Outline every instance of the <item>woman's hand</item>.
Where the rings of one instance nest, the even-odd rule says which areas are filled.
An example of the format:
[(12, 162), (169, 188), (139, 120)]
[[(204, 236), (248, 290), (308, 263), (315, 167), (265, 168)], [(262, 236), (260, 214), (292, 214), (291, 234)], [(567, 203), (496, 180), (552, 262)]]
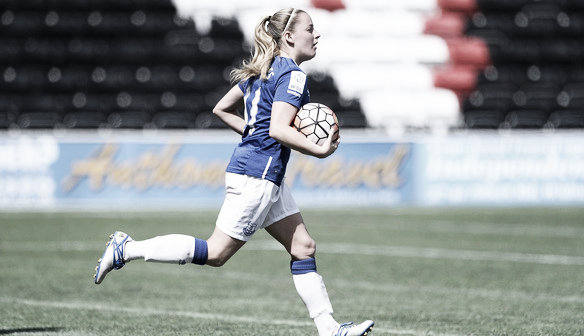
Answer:
[(340, 142), (340, 138), (334, 138), (338, 128), (332, 130), (323, 145), (318, 145), (307, 139), (305, 135), (299, 132), (291, 125), (296, 115), (298, 108), (288, 103), (280, 101), (275, 101), (272, 107), (270, 127), (270, 136), (285, 146), (305, 154), (321, 158), (329, 157), (337, 149)]
[[(338, 126), (335, 124), (330, 130), (327, 138), (323, 144), (321, 146), (323, 150), (324, 151), (320, 154), (315, 156), (319, 158), (325, 158), (331, 155), (337, 150), (339, 145), (340, 145), (340, 136), (338, 133)], [(334, 139), (335, 137), (336, 135), (336, 139)]]

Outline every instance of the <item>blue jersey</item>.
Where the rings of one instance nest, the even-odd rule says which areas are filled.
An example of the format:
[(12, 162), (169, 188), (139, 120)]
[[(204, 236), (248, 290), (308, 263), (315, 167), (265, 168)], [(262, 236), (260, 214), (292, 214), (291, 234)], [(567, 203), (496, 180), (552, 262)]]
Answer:
[(269, 131), (273, 102), (278, 101), (286, 102), (299, 108), (310, 101), (309, 93), (306, 83), (306, 75), (291, 58), (276, 56), (269, 72), (267, 80), (263, 80), (256, 76), (238, 84), (244, 95), (244, 118), (246, 123), (241, 142), (235, 149), (230, 162), (226, 170), (228, 172), (246, 175), (269, 180), (280, 186), (284, 177), (291, 150), (269, 136)]

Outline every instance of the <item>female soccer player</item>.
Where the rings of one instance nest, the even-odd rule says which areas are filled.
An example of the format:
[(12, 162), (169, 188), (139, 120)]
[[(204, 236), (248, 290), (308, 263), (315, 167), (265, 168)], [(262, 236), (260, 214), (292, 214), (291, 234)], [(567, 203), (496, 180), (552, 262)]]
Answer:
[[(95, 283), (99, 284), (110, 270), (122, 268), (126, 262), (137, 259), (184, 264), (190, 262), (201, 265), (221, 266), (243, 246), (257, 230), (264, 229), (285, 247), (291, 257), (291, 270), (294, 284), (321, 336), (343, 336), (366, 335), (375, 324), (369, 320), (357, 325), (350, 323), (338, 324), (332, 315), (333, 311), (322, 277), (316, 272), (315, 251), (315, 242), (308, 233), (298, 208), (287, 186), (283, 181), (291, 149), (323, 159), (336, 150), (340, 142), (340, 138), (333, 139), (335, 131), (331, 132), (325, 143), (321, 146), (314, 144), (290, 125), (301, 106), (309, 102), (309, 94), (306, 84), (306, 75), (298, 66), (303, 62), (315, 57), (319, 36), (310, 17), (304, 10), (289, 8), (263, 18), (256, 27), (254, 52), (250, 60), (232, 72), (232, 79), (236, 84), (217, 104), (213, 112), (228, 126), (242, 136), (242, 141), (236, 148), (226, 170), (226, 197), (217, 219), (215, 230), (206, 241), (192, 236), (175, 234), (156, 237), (142, 241), (135, 241), (125, 233), (119, 231), (113, 234), (96, 268)], [(244, 117), (238, 115), (238, 110), (243, 107)]]

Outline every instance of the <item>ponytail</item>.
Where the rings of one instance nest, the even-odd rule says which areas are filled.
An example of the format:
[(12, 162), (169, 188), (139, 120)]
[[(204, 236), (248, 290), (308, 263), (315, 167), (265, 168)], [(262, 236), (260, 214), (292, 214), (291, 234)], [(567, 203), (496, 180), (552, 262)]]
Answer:
[(262, 18), (255, 28), (253, 52), (250, 61), (243, 61), (241, 68), (235, 69), (231, 71), (231, 79), (235, 84), (246, 80), (252, 77), (257, 76), (264, 80), (266, 79), (273, 60), (280, 50), (282, 34), (286, 31), (293, 30), (297, 20), (297, 14), (304, 11), (290, 8), (280, 10), (271, 16), (266, 16)]

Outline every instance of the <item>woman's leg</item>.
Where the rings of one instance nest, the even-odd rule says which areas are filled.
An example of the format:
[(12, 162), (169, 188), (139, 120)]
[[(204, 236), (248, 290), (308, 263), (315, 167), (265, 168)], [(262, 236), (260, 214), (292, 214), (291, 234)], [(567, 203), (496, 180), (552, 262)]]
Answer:
[(350, 323), (339, 324), (332, 316), (333, 311), (323, 279), (316, 271), (315, 255), (316, 251), (316, 245), (306, 228), (300, 213), (296, 213), (276, 222), (265, 229), (284, 246), (291, 256), (291, 270), (295, 286), (298, 293), (308, 309), (310, 316), (315, 322), (320, 336), (363, 336), (369, 333), (374, 324), (370, 319), (357, 325)]
[(316, 246), (315, 242), (309, 234), (304, 223), (300, 213), (296, 213), (281, 220), (267, 227), (266, 231), (281, 243), (291, 256), (291, 271), (296, 290), (308, 309), (310, 317), (314, 320), (320, 335), (332, 335), (339, 325), (332, 316), (333, 310), (322, 278), (316, 271), (316, 265), (315, 258)]
[(139, 259), (152, 262), (183, 264), (191, 263), (216, 267), (223, 266), (246, 242), (232, 238), (216, 228), (207, 241), (187, 235), (177, 234), (164, 235), (140, 241), (135, 241), (125, 233), (119, 231), (113, 234), (106, 247), (105, 251), (96, 268), (95, 283), (99, 284), (112, 269), (120, 269), (129, 261)]
[(206, 263), (207, 265), (215, 267), (219, 267), (224, 265), (246, 242), (241, 240), (236, 239), (229, 236), (222, 231), (216, 227), (213, 233), (207, 241), (208, 249), (208, 259)]
[(302, 260), (315, 257), (316, 247), (315, 242), (309, 234), (300, 213), (295, 213), (280, 220), (267, 227), (266, 231), (279, 242), (280, 242), (291, 256), (292, 260)]
[(124, 260), (127, 261), (138, 259), (144, 259), (145, 261), (181, 264), (192, 263), (217, 267), (221, 266), (235, 254), (245, 243), (245, 242), (230, 237), (216, 227), (213, 233), (206, 241), (188, 235), (174, 234), (159, 236), (141, 241), (130, 241), (126, 243), (124, 256)]

